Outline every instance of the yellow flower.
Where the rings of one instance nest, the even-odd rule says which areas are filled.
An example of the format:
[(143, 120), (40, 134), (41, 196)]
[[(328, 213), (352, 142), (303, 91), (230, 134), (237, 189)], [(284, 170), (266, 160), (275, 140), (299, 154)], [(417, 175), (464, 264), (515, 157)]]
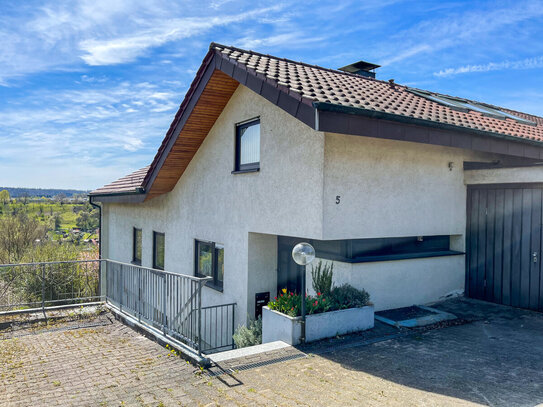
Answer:
[(287, 288), (283, 288), (282, 291), (285, 295), (287, 291)]

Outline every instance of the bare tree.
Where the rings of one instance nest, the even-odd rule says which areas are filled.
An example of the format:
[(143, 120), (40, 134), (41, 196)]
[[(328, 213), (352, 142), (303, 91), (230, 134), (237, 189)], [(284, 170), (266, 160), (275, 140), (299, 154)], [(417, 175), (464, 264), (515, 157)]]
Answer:
[(46, 229), (35, 219), (30, 218), (24, 213), (19, 213), (18, 216), (5, 218), (0, 220), (0, 263), (16, 263), (22, 258), (27, 250), (38, 241), (42, 241), (46, 235)]

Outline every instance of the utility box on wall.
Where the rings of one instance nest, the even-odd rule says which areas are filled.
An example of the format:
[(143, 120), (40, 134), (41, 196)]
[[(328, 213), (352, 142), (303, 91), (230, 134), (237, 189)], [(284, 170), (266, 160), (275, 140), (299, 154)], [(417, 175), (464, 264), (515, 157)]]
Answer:
[(262, 315), (262, 308), (268, 304), (270, 300), (270, 292), (262, 292), (260, 293), (256, 293), (255, 296), (255, 319)]

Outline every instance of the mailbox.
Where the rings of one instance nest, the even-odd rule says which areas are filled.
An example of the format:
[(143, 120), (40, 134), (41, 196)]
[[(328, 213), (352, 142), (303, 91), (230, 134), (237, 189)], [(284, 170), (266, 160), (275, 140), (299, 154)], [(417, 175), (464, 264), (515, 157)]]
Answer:
[(268, 304), (270, 300), (270, 292), (262, 292), (260, 293), (256, 293), (255, 296), (255, 317), (256, 319), (260, 316), (262, 315), (262, 308)]

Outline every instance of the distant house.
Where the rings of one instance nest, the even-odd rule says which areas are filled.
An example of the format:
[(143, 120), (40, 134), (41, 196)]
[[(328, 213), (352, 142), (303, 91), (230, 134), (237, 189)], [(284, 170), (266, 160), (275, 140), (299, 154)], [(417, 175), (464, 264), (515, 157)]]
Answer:
[(375, 65), (360, 63), (333, 70), (212, 43), (151, 165), (92, 192), (91, 200), (102, 205), (102, 257), (192, 275), (207, 275), (213, 278), (203, 294), (204, 304), (238, 303), (238, 322), (255, 315), (255, 295), (267, 292), (273, 298), (282, 287), (300, 291), (300, 272), (289, 255), (294, 244), (303, 240), (314, 244), (319, 258), (335, 263), (335, 284), (348, 283), (368, 290), (377, 310), (431, 302), (464, 290), (469, 296), (533, 309), (543, 309), (543, 279), (541, 275), (543, 160), (543, 118), (482, 103), (421, 90), (373, 78)]

